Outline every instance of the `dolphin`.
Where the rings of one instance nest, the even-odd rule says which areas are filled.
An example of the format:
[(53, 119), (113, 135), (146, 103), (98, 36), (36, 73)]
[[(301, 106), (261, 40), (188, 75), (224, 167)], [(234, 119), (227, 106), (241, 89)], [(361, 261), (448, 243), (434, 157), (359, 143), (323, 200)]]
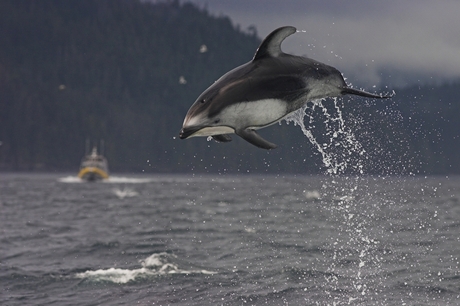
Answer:
[(234, 133), (255, 146), (265, 149), (275, 149), (276, 145), (266, 140), (256, 133), (256, 130), (272, 125), (303, 106), (309, 101), (330, 97), (337, 97), (349, 94), (378, 99), (387, 98), (392, 96), (377, 95), (348, 87), (339, 71), (335, 68), (309, 58), (284, 53), (281, 49), (281, 44), (285, 38), (296, 32), (296, 27), (286, 26), (275, 30), (266, 37), (260, 45), (251, 61), (226, 73), (200, 95), (186, 114), (180, 134), (181, 139), (200, 136), (212, 136), (217, 142), (226, 142), (231, 141), (230, 134)]

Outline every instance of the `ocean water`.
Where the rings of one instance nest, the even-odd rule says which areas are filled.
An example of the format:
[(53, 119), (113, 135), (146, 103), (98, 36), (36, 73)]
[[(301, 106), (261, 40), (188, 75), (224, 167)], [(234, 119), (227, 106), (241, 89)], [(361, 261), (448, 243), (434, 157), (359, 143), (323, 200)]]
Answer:
[(0, 181), (0, 305), (460, 305), (460, 177), (421, 177), (315, 176), (196, 175), (116, 176), (106, 183), (84, 183), (72, 176), (53, 174), (1, 174)]

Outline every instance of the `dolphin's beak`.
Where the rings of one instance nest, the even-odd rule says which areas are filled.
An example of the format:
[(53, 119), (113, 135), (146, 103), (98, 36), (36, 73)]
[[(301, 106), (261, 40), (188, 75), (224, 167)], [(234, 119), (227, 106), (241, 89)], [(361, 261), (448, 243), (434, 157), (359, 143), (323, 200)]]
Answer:
[(185, 139), (189, 137), (202, 128), (200, 127), (183, 127), (181, 130), (179, 135), (180, 139)]
[(342, 93), (343, 95), (348, 94), (361, 96), (370, 98), (385, 99), (393, 97), (393, 95), (392, 94), (388, 95), (380, 95), (374, 94), (359, 90), (347, 87), (346, 87), (342, 89)]

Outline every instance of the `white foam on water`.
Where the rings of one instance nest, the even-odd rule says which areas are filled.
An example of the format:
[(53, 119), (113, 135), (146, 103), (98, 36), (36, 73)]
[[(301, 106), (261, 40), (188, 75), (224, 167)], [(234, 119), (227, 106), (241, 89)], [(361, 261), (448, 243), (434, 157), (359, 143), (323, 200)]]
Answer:
[[(123, 177), (111, 176), (107, 179), (101, 180), (100, 182), (109, 184), (112, 183), (121, 183), (138, 184), (154, 182), (152, 178), (143, 178)], [(83, 183), (87, 181), (83, 180), (76, 176), (66, 176), (68, 177), (59, 178), (58, 181), (64, 183)]]
[(317, 200), (321, 199), (321, 195), (319, 191), (315, 190), (304, 190), (303, 193), (306, 199), (309, 200)]
[(116, 283), (126, 283), (135, 279), (140, 276), (145, 276), (152, 273), (148, 271), (148, 270), (144, 268), (132, 270), (126, 269), (111, 268), (107, 269), (101, 269), (93, 271), (88, 271), (81, 273), (76, 274), (76, 277), (79, 278), (96, 281), (106, 281)]
[(68, 177), (59, 178), (58, 181), (64, 183), (81, 183), (86, 182), (75, 176), (66, 176)]
[(102, 181), (105, 183), (129, 183), (134, 184), (145, 183), (149, 183), (153, 181), (153, 179), (151, 178), (139, 178), (125, 177), (121, 177), (111, 176), (107, 179)]
[(210, 271), (201, 269), (202, 270), (191, 270), (181, 269), (175, 264), (170, 262), (174, 255), (163, 252), (161, 253), (156, 253), (141, 261), (141, 267), (136, 269), (129, 269), (113, 268), (93, 270), (90, 270), (74, 275), (78, 278), (90, 281), (99, 282), (103, 281), (121, 284), (140, 279), (170, 274), (216, 274), (217, 272)]
[(134, 190), (130, 188), (116, 189), (118, 188), (114, 189), (113, 190), (114, 194), (120, 199), (135, 197), (139, 195), (139, 193)]

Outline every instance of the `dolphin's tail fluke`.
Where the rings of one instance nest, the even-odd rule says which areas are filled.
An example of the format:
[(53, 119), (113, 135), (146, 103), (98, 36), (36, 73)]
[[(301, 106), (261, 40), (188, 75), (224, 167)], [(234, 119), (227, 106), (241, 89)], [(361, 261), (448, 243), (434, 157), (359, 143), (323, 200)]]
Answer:
[(349, 94), (361, 96), (371, 98), (384, 99), (393, 97), (394, 94), (385, 95), (379, 94), (381, 95), (374, 94), (359, 90), (347, 87), (345, 88), (343, 88), (342, 93), (344, 95)]

